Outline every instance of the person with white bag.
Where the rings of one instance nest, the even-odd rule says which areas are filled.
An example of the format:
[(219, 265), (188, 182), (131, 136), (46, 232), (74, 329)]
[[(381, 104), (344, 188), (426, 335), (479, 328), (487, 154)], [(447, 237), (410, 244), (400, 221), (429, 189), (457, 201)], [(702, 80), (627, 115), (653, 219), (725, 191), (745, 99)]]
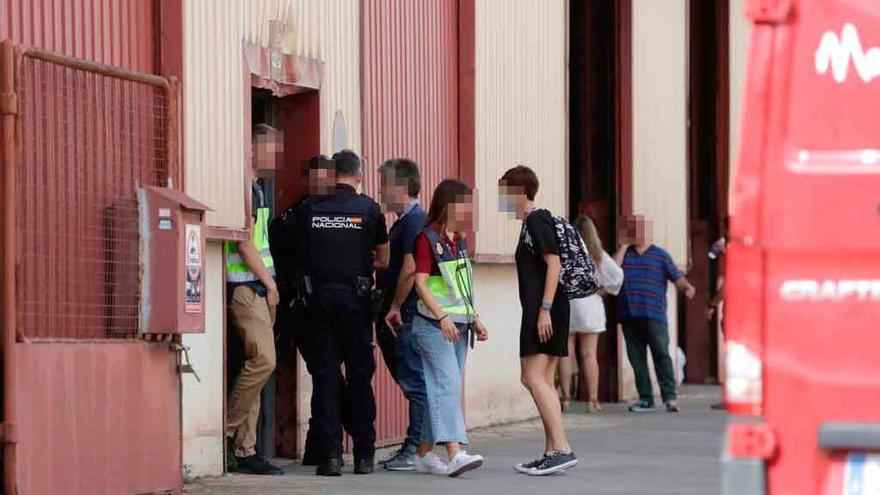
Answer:
[(596, 265), (600, 291), (584, 298), (570, 300), (570, 333), (568, 343), (569, 349), (568, 356), (560, 360), (559, 370), (562, 393), (562, 408), (566, 411), (570, 406), (574, 359), (578, 359), (578, 370), (581, 383), (587, 384), (589, 399), (587, 407), (589, 412), (597, 413), (602, 411), (598, 398), (599, 369), (597, 359), (597, 350), (599, 335), (606, 330), (606, 317), (603, 296), (607, 294), (615, 295), (619, 293), (624, 279), (623, 271), (610, 255), (604, 250), (594, 222), (587, 215), (579, 215), (574, 224)]

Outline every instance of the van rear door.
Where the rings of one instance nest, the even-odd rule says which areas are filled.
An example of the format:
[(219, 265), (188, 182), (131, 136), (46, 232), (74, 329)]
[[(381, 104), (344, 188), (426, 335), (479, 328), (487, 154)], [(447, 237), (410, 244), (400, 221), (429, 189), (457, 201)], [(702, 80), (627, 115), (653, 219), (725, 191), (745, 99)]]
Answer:
[(880, 492), (880, 0), (802, 0), (793, 4), (786, 21), (777, 25), (772, 47), (765, 47), (773, 59), (768, 79), (753, 88), (764, 92), (766, 113), (747, 117), (766, 119), (764, 156), (758, 217), (759, 243), (764, 256), (763, 415), (777, 439), (777, 451), (768, 464), (767, 483), (770, 494), (832, 494), (859, 495)]

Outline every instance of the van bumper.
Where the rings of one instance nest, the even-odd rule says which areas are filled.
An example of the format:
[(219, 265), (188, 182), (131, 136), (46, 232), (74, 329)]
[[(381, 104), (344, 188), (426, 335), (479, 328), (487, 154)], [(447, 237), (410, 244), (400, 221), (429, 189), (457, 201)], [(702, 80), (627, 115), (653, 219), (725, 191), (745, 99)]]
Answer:
[(729, 416), (722, 443), (721, 458), (721, 495), (767, 495), (767, 460), (775, 448), (775, 439), (761, 418), (745, 418), (733, 416)]
[(761, 459), (734, 459), (724, 454), (722, 460), (721, 495), (766, 495), (766, 468), (765, 461)]

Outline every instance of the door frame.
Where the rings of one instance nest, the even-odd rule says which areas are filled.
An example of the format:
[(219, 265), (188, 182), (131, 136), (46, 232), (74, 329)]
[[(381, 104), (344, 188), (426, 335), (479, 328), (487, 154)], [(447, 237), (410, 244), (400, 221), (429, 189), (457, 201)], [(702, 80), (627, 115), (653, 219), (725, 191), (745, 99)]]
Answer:
[[(308, 158), (321, 152), (321, 124), (320, 101), (324, 76), (324, 61), (295, 55), (283, 52), (280, 42), (285, 25), (273, 20), (270, 24), (270, 38), (274, 43), (267, 47), (243, 41), (242, 54), (242, 93), (245, 149), (243, 153), (244, 193), (244, 211), (250, 225), (251, 183), (254, 177), (250, 164), (252, 159), (252, 113), (251, 104), (254, 88), (265, 89), (283, 101), (300, 102), (301, 111), (293, 111), (288, 117), (294, 120), (289, 125), (302, 126), (301, 138), (294, 147), (287, 144), (289, 137), (285, 131), (285, 164), (291, 164), (299, 172)], [(276, 420), (275, 445), (278, 455), (285, 457), (302, 458), (304, 437), (300, 432), (300, 420), (304, 415), (305, 403), (300, 396), (302, 379), (305, 371), (302, 358), (297, 351), (293, 362), (278, 359), (278, 381), (277, 394), (282, 394), (285, 387), (293, 387), (295, 401), (276, 400), (275, 416)], [(223, 409), (225, 430), (228, 385), (227, 360), (228, 341), (230, 337), (228, 323), (224, 321), (224, 405)], [(283, 196), (281, 203), (276, 199), (276, 215), (297, 199), (297, 193)], [(284, 418), (289, 416), (294, 418), (293, 427), (279, 432), (277, 418)], [(282, 61), (280, 68), (272, 68), (272, 54), (279, 55)], [(276, 169), (276, 183), (281, 180), (292, 183), (296, 179), (283, 174), (279, 180)]]
[[(613, 21), (613, 38), (611, 46), (614, 67), (604, 91), (611, 92), (613, 100), (611, 108), (614, 144), (607, 148), (613, 155), (608, 168), (601, 172), (591, 169), (591, 156), (575, 157), (574, 152), (582, 141), (575, 139), (571, 118), (577, 104), (589, 105), (589, 97), (573, 93), (574, 85), (570, 83), (576, 75), (569, 74), (569, 215), (573, 218), (582, 213), (597, 217), (601, 235), (606, 243), (606, 250), (614, 251), (618, 242), (619, 219), (632, 214), (633, 199), (632, 140), (632, 0), (614, 0), (611, 6)], [(621, 397), (622, 368), (620, 364), (623, 355), (619, 348), (616, 315), (611, 300), (606, 300), (606, 311), (608, 317), (607, 331), (600, 337), (599, 348), (600, 371), (604, 379), (600, 380), (599, 396), (602, 401), (618, 401)], [(569, 6), (569, 59), (572, 60), (572, 10)], [(600, 187), (593, 187), (588, 182), (592, 176), (602, 176), (606, 183)], [(584, 115), (576, 125), (580, 126), (590, 118), (589, 109), (583, 108)], [(591, 87), (596, 88), (597, 84), (593, 82), (584, 87), (585, 92)], [(589, 19), (590, 15), (585, 10), (583, 19)], [(590, 42), (588, 35), (584, 41)]]
[[(719, 274), (717, 263), (710, 262), (708, 255), (711, 244), (721, 236), (721, 224), (727, 213), (729, 174), (729, 0), (714, 2), (688, 1), (688, 121), (687, 140), (688, 214), (687, 230), (690, 265), (689, 278), (697, 289), (697, 294), (691, 302), (680, 298), (679, 343), (688, 359), (685, 371), (685, 381), (691, 383), (713, 383), (718, 381), (718, 337), (715, 323), (706, 320), (705, 312), (710, 298), (715, 293)], [(711, 79), (707, 85), (706, 77)]]

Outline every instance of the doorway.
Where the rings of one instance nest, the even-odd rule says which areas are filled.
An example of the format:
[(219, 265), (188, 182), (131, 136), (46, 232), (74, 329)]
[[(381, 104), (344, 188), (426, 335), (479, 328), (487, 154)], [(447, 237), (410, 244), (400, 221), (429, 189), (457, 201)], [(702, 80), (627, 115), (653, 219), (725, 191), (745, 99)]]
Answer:
[[(589, 0), (581, 2), (571, 2), (569, 16), (569, 173), (569, 214), (572, 219), (581, 214), (589, 215), (595, 223), (606, 250), (613, 253), (618, 243), (618, 218), (631, 212), (631, 127), (629, 123), (631, 87), (631, 7), (630, 0)], [(618, 357), (616, 324), (611, 297), (607, 298), (608, 330), (600, 336), (598, 354), (600, 373), (599, 399), (603, 401), (617, 401), (620, 395), (618, 388)], [(585, 386), (579, 384), (577, 398), (586, 399)]]
[(697, 296), (691, 301), (682, 301), (679, 322), (679, 344), (687, 357), (685, 380), (691, 383), (716, 383), (718, 379), (718, 341), (715, 323), (706, 318), (706, 308), (717, 287), (719, 265), (709, 259), (710, 246), (721, 236), (722, 224), (727, 212), (728, 182), (729, 103), (728, 48), (729, 4), (727, 0), (709, 2), (692, 0), (689, 2), (688, 147), (688, 230), (691, 267), (689, 278), (697, 289)]
[[(270, 218), (274, 218), (301, 200), (307, 192), (307, 160), (320, 151), (320, 123), (319, 90), (307, 90), (280, 97), (265, 89), (251, 88), (249, 122), (251, 131), (262, 124), (277, 130), (281, 145), (276, 149), (279, 154), (272, 165), (261, 166), (255, 179), (260, 185), (270, 210)], [(257, 433), (257, 451), (266, 457), (279, 457), (296, 458), (302, 453), (299, 444), (300, 415), (299, 379), (303, 371), (293, 337), (296, 327), (302, 324), (297, 317), (279, 308), (276, 317), (276, 371), (261, 393), (261, 409)], [(227, 393), (234, 382), (244, 361), (241, 341), (231, 326), (227, 331)]]

